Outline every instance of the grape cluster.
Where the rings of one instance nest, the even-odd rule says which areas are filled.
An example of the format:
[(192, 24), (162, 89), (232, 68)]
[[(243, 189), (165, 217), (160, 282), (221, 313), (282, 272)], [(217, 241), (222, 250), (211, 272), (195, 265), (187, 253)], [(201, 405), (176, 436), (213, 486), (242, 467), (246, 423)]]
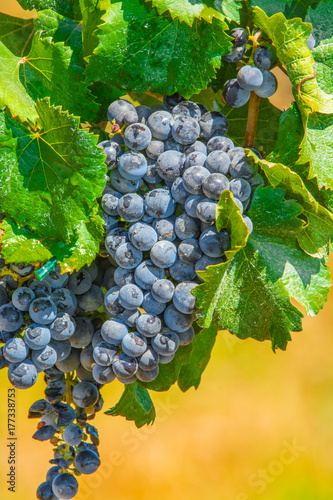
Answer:
[[(277, 91), (277, 80), (274, 74), (270, 70), (277, 62), (275, 53), (270, 46), (258, 46), (254, 52), (253, 57), (253, 64), (245, 64), (239, 70), (236, 78), (229, 79), (225, 84), (223, 90), (223, 100), (231, 107), (240, 107), (245, 105), (249, 101), (252, 90), (258, 96), (262, 98), (269, 98)], [(233, 46), (230, 54), (223, 58), (228, 62), (235, 63), (241, 61), (247, 52), (247, 44), (249, 40), (246, 30), (242, 28), (235, 28), (230, 33), (232, 38)]]
[(110, 176), (100, 201), (105, 225), (105, 248), (93, 263), (76, 272), (61, 274), (59, 265), (41, 281), (35, 277), (33, 264), (7, 265), (0, 259), (0, 368), (8, 367), (8, 377), (12, 385), (22, 390), (35, 385), (39, 373), (43, 372), (46, 385), (43, 399), (36, 401), (29, 410), (29, 418), (40, 418), (34, 438), (41, 441), (49, 440), (55, 448), (46, 480), (39, 487), (37, 493), (39, 500), (71, 499), (78, 491), (77, 474), (94, 472), (100, 465), (97, 431), (89, 422), (104, 405), (100, 390), (103, 385), (118, 380), (124, 384), (153, 381), (158, 375), (160, 365), (171, 362), (178, 348), (192, 342), (195, 334), (193, 323), (196, 317), (195, 298), (191, 292), (201, 281), (196, 272), (225, 261), (225, 252), (230, 246), (230, 237), (226, 229), (218, 231), (215, 224), (216, 207), (221, 193), (229, 189), (251, 234), (252, 222), (245, 214), (250, 205), (254, 189), (263, 181), (248, 162), (243, 148), (234, 146), (232, 140), (226, 137), (228, 126), (227, 118), (218, 111), (208, 112), (203, 105), (184, 100), (179, 94), (165, 96), (163, 106), (134, 106), (126, 100), (117, 100), (109, 106), (108, 117), (112, 124), (122, 129), (100, 144), (106, 155), (106, 163)]
[[(93, 372), (98, 382), (99, 373), (104, 377), (107, 370), (109, 381), (115, 376), (123, 383), (131, 383), (138, 379), (144, 382), (153, 381), (159, 374), (159, 365), (171, 362), (179, 346), (190, 343), (194, 337), (193, 322), (196, 316), (195, 298), (190, 291), (200, 282), (196, 272), (225, 261), (225, 251), (230, 248), (230, 238), (226, 229), (218, 231), (215, 224), (217, 203), (223, 190), (230, 190), (242, 214), (249, 206), (253, 189), (261, 180), (247, 161), (243, 147), (234, 147), (232, 140), (226, 137), (229, 122), (221, 112), (208, 112), (202, 105), (183, 99), (177, 94), (164, 97), (164, 109), (150, 109), (144, 106), (137, 107), (125, 100), (114, 101), (108, 108), (108, 118), (113, 125), (124, 126), (123, 145), (120, 133), (99, 144), (107, 156), (106, 161), (110, 176), (101, 200), (106, 228), (105, 246), (111, 261), (116, 267), (114, 275), (115, 286), (111, 287), (105, 296), (104, 307), (110, 318), (102, 325), (101, 334), (103, 341), (94, 351), (95, 366)], [(252, 221), (244, 214), (243, 220), (252, 232)]]

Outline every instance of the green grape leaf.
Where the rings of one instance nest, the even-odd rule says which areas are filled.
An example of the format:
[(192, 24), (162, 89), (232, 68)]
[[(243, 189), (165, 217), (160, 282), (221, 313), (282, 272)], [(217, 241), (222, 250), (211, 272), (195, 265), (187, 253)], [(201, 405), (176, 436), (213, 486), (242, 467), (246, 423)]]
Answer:
[(303, 214), (306, 218), (307, 224), (303, 227), (298, 236), (298, 242), (302, 249), (308, 254), (314, 257), (321, 258), (326, 257), (328, 254), (330, 240), (333, 236), (333, 215), (325, 208), (318, 203), (305, 186), (301, 178), (297, 173), (293, 172), (287, 167), (279, 163), (274, 164), (264, 160), (259, 160), (252, 155), (254, 159), (261, 168), (263, 172), (272, 186), (283, 188), (289, 197), (296, 200), (303, 208)]
[(227, 261), (224, 263), (207, 267), (207, 269), (198, 273), (199, 276), (205, 283), (195, 288), (192, 293), (197, 299), (196, 305), (201, 311), (200, 325), (204, 328), (209, 328), (212, 322), (215, 310), (218, 304), (222, 300), (222, 288), (224, 276), (234, 255), (246, 244), (246, 240), (248, 236), (248, 231), (247, 227), (243, 221), (239, 208), (234, 201), (230, 191), (222, 191), (217, 207), (216, 226), (218, 230), (225, 228), (227, 229), (231, 240), (231, 249), (226, 252)]
[(202, 19), (210, 23), (212, 22), (213, 18), (224, 20), (224, 16), (222, 13), (222, 8), (223, 0), (218, 2), (198, 0), (145, 0), (146, 2), (150, 2), (157, 10), (160, 15), (169, 12), (173, 20), (177, 18), (191, 27), (196, 19)]
[(125, 385), (124, 391), (118, 403), (111, 409), (105, 412), (105, 414), (115, 416), (119, 415), (125, 417), (127, 420), (134, 421), (135, 425), (139, 428), (146, 424), (146, 425), (153, 424), (156, 416), (156, 412), (148, 391), (136, 382), (135, 382), (131, 384)]
[(0, 226), (3, 232), (1, 240), (2, 250), (2, 255), (7, 263), (23, 263), (39, 261), (44, 262), (55, 256), (60, 266), (62, 273), (77, 271), (86, 265), (89, 266), (95, 258), (99, 250), (100, 243), (103, 239), (104, 235), (103, 219), (97, 215), (92, 215), (88, 223), (81, 222), (76, 229), (69, 244), (50, 238), (44, 238), (40, 235), (35, 234), (26, 227), (20, 228), (12, 221), (6, 217)]
[(83, 64), (82, 31), (82, 24), (79, 22), (63, 16), (51, 10), (45, 10), (38, 12), (38, 17), (34, 19), (35, 30), (39, 32), (39, 36), (44, 39), (52, 37), (52, 41), (55, 43), (62, 42), (73, 51), (71, 64)]
[(0, 94), (0, 107), (7, 106), (11, 113), (18, 116), (21, 121), (27, 121), (33, 124), (38, 116), (34, 102), (29, 95), (19, 79), (19, 72), (22, 59), (13, 55), (11, 51), (0, 41)]
[(102, 23), (101, 19), (103, 15), (110, 6), (110, 0), (79, 0), (80, 7), (82, 15), (83, 40), (83, 44), (84, 54), (85, 57), (91, 55), (98, 44), (98, 39), (94, 33), (98, 26)]
[(203, 371), (204, 371), (210, 359), (212, 350), (215, 343), (217, 332), (216, 328), (211, 325), (208, 329), (204, 329), (195, 336), (192, 344), (193, 348), (190, 363), (185, 365), (181, 368), (178, 380), (178, 385), (183, 392), (187, 391), (191, 387), (197, 389), (200, 383)]
[(30, 48), (32, 36), (34, 30), (33, 19), (25, 19), (14, 17), (0, 12), (0, 41), (16, 56), (22, 57), (28, 53)]
[(161, 392), (169, 390), (172, 385), (177, 381), (180, 371), (182, 367), (190, 362), (190, 360), (192, 349), (192, 345), (191, 344), (179, 347), (176, 353), (174, 359), (170, 363), (166, 364), (159, 364), (159, 373), (156, 379), (149, 383), (143, 382), (138, 383), (147, 389)]
[[(203, 325), (207, 326), (206, 316), (212, 303), (214, 303), (212, 320), (217, 329), (226, 329), (240, 338), (252, 337), (258, 340), (271, 340), (273, 351), (277, 348), (285, 349), (290, 338), (290, 331), (300, 331), (302, 314), (290, 303), (290, 294), (295, 290), (296, 299), (304, 305), (310, 314), (321, 308), (326, 298), (322, 290), (321, 279), (316, 278), (322, 271), (323, 261), (307, 254), (299, 247), (298, 242), (304, 223), (299, 217), (302, 213), (302, 206), (294, 200), (284, 200), (285, 193), (283, 189), (259, 186), (255, 191), (248, 215), (253, 223), (253, 231), (244, 246), (235, 254), (228, 266), (224, 264), (216, 266), (216, 271), (212, 276), (200, 274), (205, 281), (204, 285), (199, 285), (192, 293), (197, 296), (197, 306), (202, 308)], [(283, 278), (287, 263), (294, 268), (294, 277), (285, 283)], [(315, 299), (313, 289), (316, 283), (320, 286)], [(214, 281), (220, 273), (219, 282)], [(225, 266), (224, 272), (217, 269)]]
[(0, 148), (1, 154), (0, 184), (3, 186), (0, 203), (0, 211), (4, 212), (21, 227), (25, 226), (46, 238), (53, 238), (70, 244), (72, 236), (78, 228), (81, 222), (88, 222), (97, 209), (96, 198), (100, 196), (104, 188), (106, 170), (103, 153), (96, 147), (97, 137), (78, 129), (79, 120), (58, 108), (50, 106), (49, 101), (45, 99), (37, 102), (36, 106), (39, 116), (38, 124), (39, 128), (38, 132), (32, 132), (6, 114), (1, 114)]
[(222, 10), (224, 14), (228, 20), (233, 21), (238, 24), (241, 24), (241, 20), (240, 11), (242, 4), (240, 0), (223, 0), (222, 6)]
[(309, 8), (315, 8), (322, 0), (294, 0), (290, 1), (282, 0), (251, 0), (252, 6), (256, 6), (264, 10), (267, 15), (270, 16), (276, 13), (282, 12), (288, 20), (289, 19), (299, 17), (304, 20)]
[(26, 10), (32, 10), (36, 9), (38, 11), (48, 9), (54, 10), (56, 12), (67, 17), (74, 17), (74, 6), (75, 0), (18, 0), (18, 3)]
[(157, 16), (155, 9), (150, 10), (138, 0), (126, 0), (112, 4), (102, 19), (104, 23), (100, 25), (96, 33), (100, 43), (89, 58), (86, 73), (89, 82), (97, 81), (130, 91), (144, 92), (148, 90), (159, 94), (179, 92), (186, 98), (207, 87), (208, 82), (215, 74), (216, 68), (221, 66), (221, 55), (228, 54), (231, 47), (230, 37), (225, 33), (227, 26), (224, 22), (214, 18), (211, 23), (195, 20), (192, 28), (176, 19), (171, 21), (167, 14)]
[(299, 275), (294, 267), (288, 262), (286, 264), (284, 273), (281, 280), (289, 293), (292, 297), (305, 307), (307, 314), (314, 317), (322, 308), (327, 300), (329, 289), (332, 285), (330, 269), (324, 265), (320, 263), (320, 269), (318, 273), (312, 276), (309, 285), (305, 288)]
[(51, 38), (40, 38), (38, 31), (33, 38), (31, 50), (20, 66), (20, 76), (21, 80), (29, 94), (34, 100), (49, 97), (52, 105), (57, 105), (61, 104), (63, 109), (78, 116), (82, 117), (82, 121), (87, 121), (93, 118), (98, 108), (98, 104), (94, 102), (94, 98), (84, 82), (81, 81), (83, 68), (75, 63), (72, 58), (73, 53), (70, 47), (65, 46), (63, 42), (53, 43)]

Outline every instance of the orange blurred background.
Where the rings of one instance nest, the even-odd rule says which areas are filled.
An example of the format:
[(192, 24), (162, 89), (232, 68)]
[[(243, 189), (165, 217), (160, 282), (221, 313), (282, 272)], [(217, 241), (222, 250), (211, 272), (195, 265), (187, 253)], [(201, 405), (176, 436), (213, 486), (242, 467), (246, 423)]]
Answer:
[[(269, 343), (259, 343), (252, 340), (240, 341), (226, 332), (220, 333), (198, 391), (191, 390), (184, 394), (175, 386), (167, 393), (151, 393), (157, 409), (157, 418), (154, 425), (137, 430), (134, 424), (120, 417), (112, 417), (99, 413), (93, 424), (99, 428), (101, 439), (100, 452), (102, 464), (97, 473), (79, 478), (80, 488), (76, 500), (168, 500), (172, 499), (195, 500), (331, 500), (333, 496), (333, 390), (332, 357), (333, 353), (333, 290), (328, 302), (317, 318), (304, 318), (304, 331), (295, 335), (286, 352), (272, 353)], [(0, 376), (0, 499), (34, 500), (37, 485), (45, 479), (52, 453), (52, 445), (32, 440), (37, 421), (27, 419), (28, 408), (35, 400), (43, 397), (44, 384), (41, 378), (31, 390), (16, 391), (17, 405), (17, 486), (15, 494), (7, 491), (5, 474), (8, 470), (6, 444), (7, 430), (7, 391), (9, 387), (6, 372), (2, 369)], [(278, 94), (274, 98), (274, 104), (286, 109), (291, 99), (289, 81), (280, 73)], [(122, 384), (115, 382), (103, 390), (106, 410), (117, 402), (122, 392)], [(0, 0), (0, 11), (30, 18), (31, 13), (23, 11), (14, 0)]]

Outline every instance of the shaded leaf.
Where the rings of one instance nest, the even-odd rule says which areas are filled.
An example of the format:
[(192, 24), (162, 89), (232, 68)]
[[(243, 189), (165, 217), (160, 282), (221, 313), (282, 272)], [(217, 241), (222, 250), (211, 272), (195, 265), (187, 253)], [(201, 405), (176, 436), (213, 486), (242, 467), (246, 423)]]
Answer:
[(14, 17), (0, 12), (0, 40), (14, 55), (22, 57), (27, 54), (30, 48), (32, 36), (34, 30), (33, 19), (25, 19)]
[(20, 81), (19, 76), (19, 71), (21, 62), (21, 58), (14, 56), (6, 46), (1, 41), (0, 43), (0, 107), (7, 106), (12, 114), (18, 116), (23, 121), (29, 121), (30, 123), (34, 123), (38, 116), (36, 109), (33, 101)]
[(204, 329), (194, 337), (192, 344), (193, 348), (190, 363), (182, 366), (178, 379), (178, 385), (183, 392), (187, 391), (191, 386), (197, 389), (200, 383), (203, 371), (204, 371), (210, 359), (212, 350), (215, 343), (217, 332), (216, 328), (211, 325), (208, 329)]
[(133, 383), (125, 386), (124, 391), (118, 403), (111, 409), (105, 412), (107, 415), (118, 416), (118, 415), (123, 416), (128, 420), (134, 421), (136, 426), (139, 428), (146, 424), (146, 425), (151, 424), (155, 421), (156, 413), (148, 391), (137, 383)]
[(281, 11), (287, 19), (290, 19), (298, 17), (302, 18), (304, 20), (309, 8), (315, 8), (322, 0), (294, 0), (290, 1), (280, 0), (251, 0), (252, 6), (257, 6), (264, 10), (266, 14), (270, 16)]
[(100, 25), (96, 34), (99, 40), (98, 46), (89, 58), (86, 74), (89, 81), (98, 81), (131, 91), (144, 92), (148, 89), (158, 94), (180, 92), (184, 97), (188, 97), (206, 87), (210, 79), (215, 75), (215, 71), (221, 64), (221, 55), (228, 53), (231, 46), (230, 38), (225, 32), (227, 25), (222, 21), (215, 19), (211, 23), (195, 20), (192, 28), (176, 19), (172, 21), (167, 14), (157, 16), (155, 9), (150, 10), (138, 0), (125, 0), (112, 4), (103, 17), (104, 24)]
[(49, 101), (45, 99), (37, 102), (39, 132), (34, 133), (18, 123), (6, 114), (1, 114), (1, 122), (0, 140), (1, 156), (0, 183), (3, 187), (0, 203), (1, 209), (20, 226), (25, 226), (46, 238), (54, 238), (69, 244), (72, 237), (79, 228), (82, 222), (87, 223), (98, 208), (96, 198), (100, 196), (104, 188), (106, 169), (104, 162), (104, 156), (96, 146), (97, 137), (78, 129), (79, 120), (60, 109), (50, 106)]
[(75, 0), (18, 0), (18, 3), (26, 10), (31, 10), (35, 9), (38, 11), (47, 9), (51, 9), (60, 14), (69, 17), (74, 17), (74, 6)]
[(98, 39), (94, 33), (97, 28), (102, 22), (101, 18), (108, 8), (110, 8), (111, 0), (79, 0), (80, 7), (82, 15), (83, 37), (83, 42), (84, 56), (88, 56), (91, 55), (98, 44)]
[(307, 11), (306, 21), (311, 23), (313, 27), (313, 31), (318, 44), (321, 40), (329, 38), (333, 36), (333, 0), (322, 0), (315, 9), (311, 8)]

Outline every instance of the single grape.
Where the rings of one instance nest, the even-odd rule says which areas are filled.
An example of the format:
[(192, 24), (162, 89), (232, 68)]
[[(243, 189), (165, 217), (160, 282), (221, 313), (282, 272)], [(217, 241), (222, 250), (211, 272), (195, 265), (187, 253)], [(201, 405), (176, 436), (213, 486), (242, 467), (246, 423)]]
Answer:
[[(65, 340), (70, 338), (74, 333), (76, 326), (75, 320), (71, 316), (66, 313), (60, 313), (49, 327), (51, 336), (55, 340)], [(45, 328), (44, 326), (40, 328)]]
[(257, 67), (261, 70), (268, 70), (272, 68), (275, 63), (276, 57), (274, 57), (273, 52), (267, 47), (263, 46), (259, 46), (256, 50), (254, 54), (254, 62)]
[(116, 319), (110, 319), (103, 323), (101, 330), (101, 335), (104, 341), (114, 345), (120, 345), (123, 338), (128, 332), (128, 329), (126, 325), (123, 321)]
[(124, 311), (124, 308), (120, 305), (119, 298), (119, 293), (120, 287), (112, 287), (107, 293), (104, 298), (104, 306), (106, 313), (110, 316), (115, 317), (120, 314)]
[(184, 153), (187, 156), (193, 152), (200, 152), (204, 154), (205, 155), (207, 155), (207, 148), (205, 144), (203, 142), (199, 141), (196, 141), (187, 148), (186, 149)]
[(123, 126), (125, 122), (128, 126), (129, 125), (138, 121), (138, 115), (136, 110), (133, 104), (128, 101), (124, 99), (119, 99), (112, 102), (108, 108), (107, 115), (108, 120), (112, 123), (114, 119), (118, 125)]
[(22, 339), (15, 337), (15, 338), (8, 340), (4, 346), (2, 350), (3, 351), (3, 355), (8, 362), (13, 363), (19, 363), (23, 361), (28, 355), (29, 351), (28, 347)]
[(37, 380), (38, 374), (36, 367), (31, 361), (26, 359), (22, 362), (15, 364), (10, 364), (8, 371), (8, 376), (9, 380), (13, 386), (19, 389), (27, 389), (33, 386)]
[(104, 141), (101, 143), (97, 144), (98, 147), (102, 147), (103, 148), (103, 152), (106, 156), (105, 163), (108, 169), (108, 170), (112, 170), (116, 168), (117, 160), (122, 154), (122, 150), (119, 144), (110, 140), (111, 141)]
[(55, 350), (49, 345), (48, 345), (41, 350), (33, 350), (31, 356), (31, 358), (33, 362), (36, 366), (38, 370), (43, 371), (54, 366), (57, 360), (57, 354)]
[(217, 202), (214, 201), (207, 198), (203, 200), (197, 205), (197, 217), (203, 222), (207, 223), (211, 223), (215, 221)]
[(122, 195), (119, 192), (112, 190), (112, 192), (108, 192), (102, 195), (101, 205), (104, 212), (111, 216), (117, 216), (118, 214), (117, 207), (120, 199)]
[(202, 116), (199, 121), (201, 137), (206, 140), (210, 139), (214, 136), (222, 135), (226, 135), (228, 128), (228, 123), (227, 119), (223, 113), (216, 111), (211, 111), (213, 112), (208, 112), (203, 115)]
[(78, 483), (76, 479), (72, 474), (68, 473), (62, 473), (55, 477), (52, 483), (52, 488), (53, 492), (57, 498), (60, 498), (65, 500), (69, 500), (77, 494), (78, 490)]
[(86, 408), (92, 406), (97, 402), (98, 398), (98, 391), (97, 387), (93, 384), (89, 382), (83, 381), (74, 386), (72, 394), (74, 403), (78, 406), (82, 408)]
[[(80, 353), (80, 362), (84, 369), (90, 371), (92, 370), (92, 366), (94, 362), (93, 355), (93, 344), (89, 344), (89, 345), (83, 348)], [(104, 339), (100, 338), (97, 343), (103, 341), (103, 340)], [(94, 338), (95, 337), (93, 337), (92, 342)]]
[(38, 487), (36, 494), (38, 500), (58, 500), (58, 498), (54, 493), (52, 487), (52, 482), (48, 481), (44, 481), (46, 482), (41, 483)]
[[(195, 317), (191, 314), (185, 314), (176, 309), (174, 305), (169, 305), (166, 309), (164, 313), (164, 319), (165, 323), (172, 331), (177, 333), (182, 332), (186, 330), (191, 327)], [(155, 350), (157, 348), (152, 344)], [(164, 354), (169, 354), (168, 352)]]
[(198, 285), (193, 282), (184, 282), (177, 285), (173, 298), (173, 303), (177, 310), (185, 314), (190, 314), (194, 313), (196, 309), (195, 307), (196, 297), (192, 295), (191, 291)]
[(199, 235), (200, 231), (199, 224), (197, 220), (191, 217), (186, 213), (184, 213), (176, 219), (175, 226), (175, 231), (177, 236), (182, 240), (188, 239), (190, 238), (194, 238)]
[(137, 308), (141, 306), (143, 299), (143, 294), (141, 290), (137, 285), (133, 284), (129, 284), (122, 287), (119, 292), (119, 301), (122, 306), (126, 309), (132, 310)]
[(106, 213), (104, 211), (101, 215), (103, 220), (103, 227), (107, 235), (109, 231), (118, 226), (118, 221), (116, 217), (112, 217)]
[[(198, 272), (206, 270), (207, 267), (211, 265), (216, 265), (222, 263), (224, 260), (221, 258), (215, 258), (209, 257), (206, 255), (204, 255), (196, 262), (195, 267), (195, 271)], [(200, 277), (198, 278), (202, 281)]]
[(117, 348), (113, 345), (107, 342), (103, 341), (102, 341), (94, 347), (93, 354), (94, 359), (96, 363), (102, 366), (109, 366), (112, 362), (113, 358), (116, 356), (117, 352)]
[(196, 119), (194, 120), (199, 120), (201, 116), (201, 111), (199, 105), (191, 101), (183, 101), (178, 104), (172, 109), (172, 116), (174, 120), (178, 119), (182, 117), (190, 117)]
[(242, 47), (248, 43), (248, 35), (247, 31), (243, 28), (235, 28), (230, 31), (230, 36), (234, 39), (233, 43), (235, 47)]
[(60, 264), (57, 264), (55, 270), (50, 272), (44, 279), (51, 287), (53, 289), (62, 288), (66, 286), (68, 282), (69, 278), (69, 273), (67, 273), (61, 274)]
[(246, 46), (241, 46), (239, 47), (233, 46), (230, 52), (231, 53), (226, 56), (223, 56), (223, 59), (228, 62), (233, 63), (240, 61), (244, 56), (246, 52)]
[(160, 155), (164, 152), (165, 148), (164, 144), (162, 141), (158, 140), (152, 140), (146, 149), (146, 153), (149, 158), (153, 160), (157, 160)]
[(190, 344), (193, 341), (195, 334), (193, 327), (191, 326), (189, 329), (183, 332), (178, 333), (179, 345), (182, 346)]
[(125, 335), (122, 340), (121, 345), (122, 349), (124, 353), (131, 357), (138, 357), (142, 355), (146, 351), (147, 347), (147, 340), (141, 335), (137, 332), (130, 332)]
[(157, 184), (163, 182), (162, 178), (159, 176), (158, 171), (156, 164), (156, 160), (151, 160), (153, 159), (148, 158), (147, 165), (147, 170), (144, 176), (143, 175), (143, 180), (147, 183), (152, 185)]
[(227, 153), (221, 150), (214, 150), (209, 154), (205, 163), (205, 168), (209, 170), (210, 173), (220, 173), (226, 175), (228, 175), (231, 162), (230, 158)]
[(231, 164), (229, 169), (231, 177), (235, 179), (242, 178), (249, 181), (254, 177), (255, 173), (253, 166), (248, 163), (245, 154), (235, 155), (232, 159)]
[(211, 174), (207, 168), (200, 166), (194, 166), (189, 168), (184, 172), (183, 179), (184, 185), (186, 190), (191, 194), (197, 195), (202, 194), (202, 185), (206, 177), (207, 177)]
[(83, 436), (83, 432), (81, 428), (77, 425), (75, 424), (71, 424), (63, 430), (62, 436), (65, 442), (69, 445), (73, 446), (77, 446), (81, 443)]
[(194, 265), (193, 263), (186, 263), (178, 259), (174, 265), (170, 267), (169, 271), (171, 276), (174, 280), (179, 282), (184, 281), (189, 281), (195, 278), (196, 276)]
[(199, 246), (198, 240), (197, 240), (193, 238), (182, 240), (178, 248), (178, 255), (181, 261), (184, 262), (191, 263), (195, 262), (201, 258), (202, 254), (202, 253)]
[(38, 280), (34, 280), (27, 282), (29, 283), (29, 287), (33, 292), (34, 293), (36, 298), (39, 297), (46, 297), (51, 294), (51, 287), (49, 283), (44, 279), (42, 281)]
[[(36, 299), (30, 304), (29, 309), (29, 314), (33, 322), (40, 324), (46, 325), (53, 322), (57, 315), (57, 307), (53, 301), (48, 298), (41, 297)], [(1, 319), (0, 324), (1, 326)]]
[[(165, 279), (161, 279), (156, 281), (155, 281), (151, 289), (151, 292), (152, 296), (157, 302), (166, 303), (173, 299), (174, 288), (175, 288), (173, 284), (170, 280)], [(137, 327), (140, 332), (138, 325)]]
[(184, 164), (185, 169), (196, 166), (200, 166), (203, 167), (205, 163), (207, 157), (204, 153), (196, 151), (188, 154), (186, 157)]
[(131, 243), (124, 243), (119, 246), (115, 254), (115, 260), (119, 266), (128, 269), (133, 269), (137, 267), (141, 262), (143, 257), (143, 253), (139, 250), (134, 247)]
[(158, 375), (159, 371), (159, 367), (157, 364), (157, 366), (150, 370), (143, 370), (139, 367), (136, 373), (136, 378), (144, 382), (150, 382), (156, 379)]
[(142, 184), (142, 178), (134, 180), (125, 179), (118, 170), (114, 170), (111, 174), (111, 183), (114, 189), (119, 192), (123, 194), (132, 193), (136, 192), (140, 187)]
[(142, 304), (142, 308), (146, 313), (151, 314), (157, 316), (163, 312), (165, 308), (165, 304), (157, 301), (154, 299), (150, 291), (148, 291), (144, 293), (143, 303)]
[(243, 216), (243, 220), (246, 225), (247, 226), (249, 231), (249, 236), (252, 233), (253, 229), (253, 224), (251, 220), (248, 216)]
[(75, 466), (78, 471), (84, 474), (91, 474), (95, 472), (100, 465), (100, 460), (97, 454), (91, 450), (87, 449), (86, 450), (82, 450), (76, 455), (75, 460)]
[(171, 194), (174, 200), (180, 204), (184, 204), (189, 195), (189, 193), (185, 188), (185, 186), (182, 178), (181, 177), (177, 177), (175, 181), (172, 184), (171, 190)]
[(168, 218), (175, 212), (176, 204), (171, 195), (169, 191), (165, 189), (158, 188), (153, 190), (149, 192), (145, 200), (145, 209), (147, 213), (151, 216), (155, 218)]
[(70, 275), (68, 283), (68, 289), (77, 295), (82, 294), (89, 290), (91, 286), (92, 282), (92, 280), (90, 274), (87, 270), (83, 269), (79, 270), (81, 271), (75, 271)]
[(49, 327), (42, 325), (33, 323), (28, 326), (25, 330), (24, 335), (24, 340), (28, 347), (33, 350), (40, 350), (48, 345), (51, 339), (51, 332)]
[(254, 66), (249, 65), (245, 65), (238, 71), (237, 78), (238, 83), (241, 88), (245, 90), (250, 91), (258, 89), (262, 85), (263, 81), (263, 75), (260, 69)]
[(157, 234), (158, 240), (162, 240), (173, 241), (176, 239), (175, 226), (175, 219), (174, 215), (169, 218), (156, 220), (155, 218), (153, 222), (153, 227)]
[(168, 111), (172, 111), (173, 108), (179, 103), (185, 100), (177, 91), (175, 94), (169, 95), (165, 94), (163, 98), (163, 102), (164, 108)]
[(167, 268), (173, 265), (177, 259), (177, 249), (173, 243), (169, 241), (162, 240), (157, 242), (152, 248), (150, 252), (150, 257), (153, 264), (160, 268)]
[(57, 355), (57, 361), (61, 361), (63, 360), (70, 354), (71, 350), (71, 345), (69, 341), (70, 340), (59, 341), (51, 339), (51, 341), (47, 344), (51, 347), (56, 351)]
[(232, 140), (230, 138), (223, 136), (215, 136), (210, 139), (207, 144), (207, 153), (208, 155), (214, 151), (222, 151), (227, 153), (230, 150), (234, 148), (234, 144)]
[(103, 304), (104, 299), (104, 295), (102, 290), (100, 287), (93, 284), (87, 292), (83, 294), (78, 296), (78, 303), (79, 307), (85, 311), (89, 311), (90, 312), (98, 310)]
[(139, 309), (135, 309), (133, 310), (124, 310), (124, 312), (122, 314), (120, 319), (128, 326), (131, 328), (134, 328), (136, 324), (137, 319), (140, 317), (141, 313)]
[(114, 273), (114, 280), (116, 284), (120, 287), (121, 287), (127, 284), (134, 283), (134, 272), (131, 270), (126, 269), (118, 267), (117, 267)]
[(167, 111), (163, 110), (161, 111), (157, 111), (151, 114), (148, 120), (147, 124), (151, 132), (153, 138), (163, 141), (169, 138), (171, 134), (171, 127), (172, 115)]
[(172, 126), (172, 135), (175, 141), (183, 145), (189, 145), (195, 142), (198, 138), (200, 134), (200, 128), (199, 124), (197, 120), (188, 116), (184, 116), (175, 120)]
[(223, 99), (228, 106), (237, 108), (243, 106), (249, 101), (250, 97), (250, 91), (242, 89), (239, 84), (236, 78), (232, 78), (226, 82), (223, 88)]
[(160, 357), (159, 364), (168, 364), (174, 359), (175, 355), (175, 353), (168, 355), (160, 355)]
[(24, 318), (22, 312), (17, 310), (12, 303), (8, 303), (0, 306), (0, 330), (7, 332), (13, 332), (17, 330), (22, 326)]
[(77, 299), (73, 292), (66, 288), (58, 288), (60, 289), (53, 290), (50, 297), (56, 306), (59, 313), (66, 313), (70, 315), (74, 314), (77, 308)]
[(115, 375), (113, 371), (112, 366), (107, 366), (107, 367), (96, 364), (93, 367), (92, 373), (95, 381), (100, 384), (106, 384), (110, 383), (115, 379)]
[[(214, 173), (206, 177), (202, 185), (202, 189), (205, 195), (210, 199), (218, 201), (222, 192), (229, 189), (229, 182), (227, 178), (222, 174), (218, 173)], [(197, 208), (197, 214), (198, 212), (198, 206)]]
[(171, 137), (164, 142), (165, 150), (166, 151), (173, 150), (171, 151), (176, 151), (182, 153), (184, 153), (186, 146), (179, 143), (171, 136)]
[(179, 338), (175, 332), (170, 331), (169, 333), (159, 333), (154, 337), (152, 339), (151, 344), (153, 349), (160, 355), (167, 355), (174, 354), (177, 350), (179, 346)]
[(112, 229), (108, 234), (105, 239), (105, 246), (109, 254), (113, 257), (115, 256), (116, 252), (120, 245), (129, 241), (128, 231), (121, 227), (117, 227), (117, 228)]
[(251, 194), (251, 187), (249, 183), (244, 179), (240, 178), (241, 179), (234, 179), (230, 182), (229, 187), (230, 190), (236, 199), (240, 200), (242, 202), (246, 201), (250, 196)]
[(218, 258), (225, 254), (223, 253), (230, 248), (230, 238), (227, 230), (223, 230), (219, 232), (217, 230), (214, 226), (203, 231), (199, 239), (199, 244), (201, 249), (204, 254), (210, 257)]
[(82, 348), (90, 344), (94, 333), (94, 328), (92, 322), (88, 318), (77, 316), (76, 319), (76, 326), (74, 334), (69, 338), (72, 347), (77, 348)]
[(138, 362), (139, 367), (141, 370), (148, 371), (152, 370), (158, 366), (159, 359), (159, 355), (152, 347), (148, 347), (146, 351), (139, 357)]
[(13, 291), (12, 299), (13, 305), (20, 311), (28, 311), (29, 309), (30, 303), (35, 299), (35, 295), (34, 293), (30, 288), (26, 287), (21, 287)]
[(155, 229), (147, 224), (141, 223), (140, 222), (131, 226), (128, 232), (130, 240), (134, 247), (140, 250), (145, 251), (149, 251), (157, 241), (158, 237)]
[[(61, 402), (66, 391), (66, 382), (62, 379), (57, 380), (48, 382), (44, 392), (45, 398), (49, 403), (54, 404)], [(45, 422), (49, 422), (53, 425), (59, 430), (56, 424), (57, 413), (55, 413), (51, 408), (52, 413), (48, 413), (49, 417), (45, 419)], [(49, 370), (54, 368), (58, 370), (55, 366), (45, 369)], [(63, 377), (64, 373), (59, 371)]]
[(161, 320), (156, 316), (152, 314), (142, 314), (138, 319), (136, 323), (136, 327), (139, 333), (145, 336), (146, 337), (152, 337), (161, 331)]
[(126, 179), (132, 181), (136, 181), (142, 178), (146, 174), (147, 168), (147, 163), (146, 159), (143, 154), (133, 151), (129, 151), (121, 156), (119, 160), (118, 168), (118, 172)]
[[(306, 43), (307, 47), (312, 51), (314, 48), (316, 44), (316, 39), (313, 32), (312, 31)], [(269, 68), (264, 68), (267, 69), (271, 69)]]
[(197, 214), (196, 210), (199, 203), (206, 198), (204, 195), (190, 195), (187, 199), (185, 203), (185, 210), (188, 215), (193, 218), (197, 218)]
[(115, 357), (113, 361), (112, 367), (115, 374), (118, 379), (120, 378), (127, 379), (131, 378), (137, 371), (138, 367), (138, 363), (136, 359), (125, 354), (125, 353), (121, 353)]
[(135, 107), (136, 111), (138, 115), (137, 123), (142, 123), (146, 125), (149, 117), (152, 113), (151, 109), (147, 106), (143, 105), (140, 105)]
[(147, 148), (152, 139), (152, 135), (150, 129), (145, 125), (141, 123), (133, 123), (127, 127), (124, 133), (124, 141), (127, 147), (134, 150), (142, 150)]
[(156, 162), (157, 171), (160, 177), (166, 181), (173, 182), (176, 178), (181, 176), (184, 170), (184, 162), (185, 158), (183, 154), (177, 151), (171, 150), (167, 150), (161, 154), (158, 158)]
[(263, 72), (263, 80), (262, 84), (259, 88), (255, 90), (255, 92), (259, 97), (264, 98), (268, 98), (275, 94), (278, 85), (277, 80), (275, 76), (272, 72), (266, 70), (264, 71)]

